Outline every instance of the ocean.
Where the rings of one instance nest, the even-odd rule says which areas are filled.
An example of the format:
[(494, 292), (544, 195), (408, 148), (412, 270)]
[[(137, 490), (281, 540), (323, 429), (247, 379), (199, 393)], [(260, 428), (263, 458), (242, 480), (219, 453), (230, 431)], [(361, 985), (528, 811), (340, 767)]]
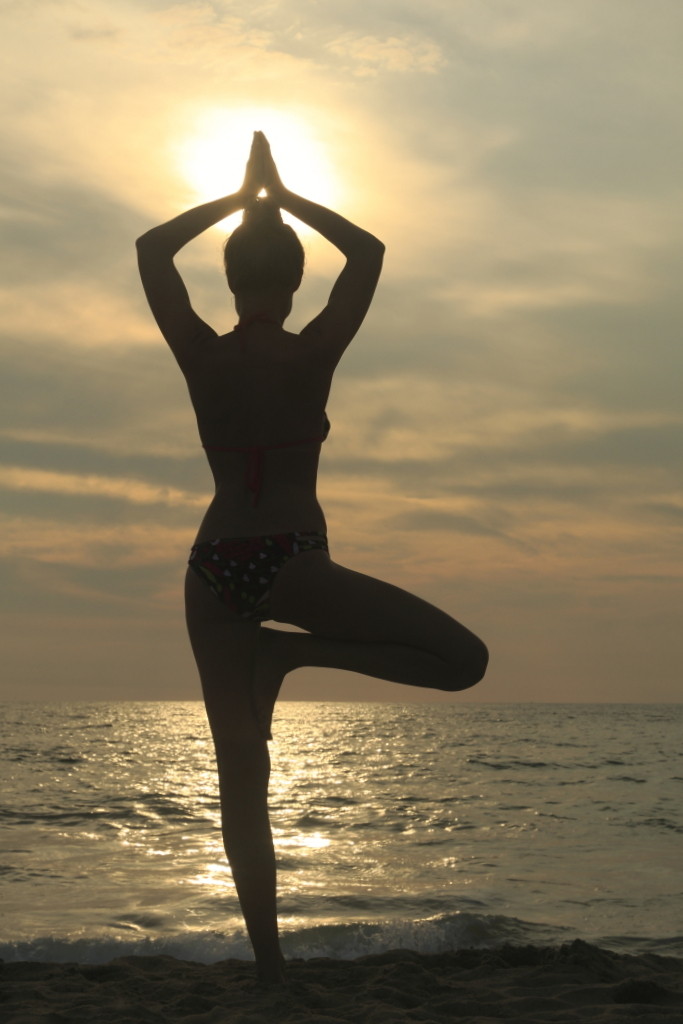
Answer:
[[(272, 753), (271, 817), (279, 866), (279, 903), (285, 956), (351, 958), (401, 947), (424, 953), (515, 944), (556, 945), (579, 938), (616, 952), (683, 955), (683, 705), (462, 704), (281, 703), (276, 710)], [(3, 704), (1, 737), (0, 958), (99, 964), (129, 954), (164, 954), (205, 963), (251, 957), (222, 844), (212, 747), (202, 705), (196, 702)]]

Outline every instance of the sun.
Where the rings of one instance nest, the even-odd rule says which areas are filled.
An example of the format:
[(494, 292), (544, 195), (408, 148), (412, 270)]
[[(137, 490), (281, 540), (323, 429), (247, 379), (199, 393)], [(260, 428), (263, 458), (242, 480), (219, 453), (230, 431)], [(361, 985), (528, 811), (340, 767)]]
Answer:
[[(234, 109), (216, 108), (204, 111), (196, 118), (193, 130), (175, 146), (178, 169), (192, 191), (197, 203), (206, 202), (237, 190), (241, 184), (254, 130), (263, 131), (268, 139), (281, 177), (287, 188), (322, 205), (335, 207), (338, 196), (338, 187), (323, 142), (315, 135), (313, 121), (268, 107)], [(229, 230), (241, 220), (241, 214), (236, 214), (221, 223), (221, 230)], [(297, 223), (297, 229), (302, 231), (302, 225)]]

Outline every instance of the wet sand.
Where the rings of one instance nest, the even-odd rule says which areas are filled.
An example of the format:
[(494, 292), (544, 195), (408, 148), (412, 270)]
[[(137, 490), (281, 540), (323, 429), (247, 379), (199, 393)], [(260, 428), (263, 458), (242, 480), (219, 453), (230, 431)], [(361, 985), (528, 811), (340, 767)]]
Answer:
[(579, 941), (557, 948), (515, 947), (422, 955), (404, 949), (350, 960), (316, 959), (288, 962), (288, 989), (264, 990), (256, 986), (254, 964), (230, 959), (210, 966), (162, 956), (117, 958), (104, 966), (29, 962), (5, 963), (0, 966), (0, 1021), (4, 1024), (106, 1024), (257, 1024), (276, 1021), (291, 1024), (366, 1024), (398, 1024), (402, 1022), (484, 1024), (502, 1020), (530, 1024), (575, 1024), (638, 1021), (642, 1024), (683, 1023), (683, 960), (653, 955), (629, 956), (606, 951)]

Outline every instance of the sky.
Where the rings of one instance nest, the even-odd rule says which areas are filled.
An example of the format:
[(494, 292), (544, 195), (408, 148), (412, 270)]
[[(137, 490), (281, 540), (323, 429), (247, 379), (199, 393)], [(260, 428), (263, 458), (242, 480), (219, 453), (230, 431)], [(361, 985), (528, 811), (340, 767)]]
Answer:
[[(2, 272), (0, 276), (0, 550), (2, 697), (23, 700), (195, 699), (200, 689), (184, 629), (182, 587), (186, 557), (212, 488), (183, 381), (147, 310), (136, 273), (133, 242), (140, 233), (195, 204), (238, 189), (253, 129), (267, 132), (287, 186), (336, 209), (386, 242), (385, 268), (372, 311), (339, 367), (328, 409), (333, 428), (322, 457), (320, 489), (335, 560), (412, 590), (462, 620), (488, 643), (492, 660), (487, 678), (467, 694), (445, 695), (309, 667), (288, 676), (282, 696), (300, 699), (607, 702), (681, 701), (683, 653), (682, 265), (683, 8), (678, 0), (267, 0), (263, 2), (137, 0), (4, 0), (0, 5)], [(213, 229), (183, 252), (179, 262), (197, 312), (222, 333), (236, 321), (219, 262), (223, 230)], [(322, 307), (341, 261), (327, 243), (303, 232), (309, 267), (289, 327), (298, 330)]]

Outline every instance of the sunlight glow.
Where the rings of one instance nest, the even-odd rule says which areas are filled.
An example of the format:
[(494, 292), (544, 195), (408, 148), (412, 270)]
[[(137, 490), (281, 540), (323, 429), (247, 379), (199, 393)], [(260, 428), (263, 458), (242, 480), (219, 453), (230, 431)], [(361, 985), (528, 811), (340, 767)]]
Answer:
[[(266, 133), (280, 175), (286, 187), (299, 194), (327, 206), (335, 206), (339, 190), (322, 142), (315, 136), (312, 123), (298, 116), (265, 106), (235, 110), (215, 108), (206, 111), (198, 117), (193, 133), (185, 137), (176, 147), (177, 162), (181, 172), (193, 191), (197, 202), (206, 202), (237, 190), (241, 186), (254, 130)], [(236, 214), (221, 223), (221, 230), (230, 230), (240, 222), (242, 214)], [(291, 223), (296, 222), (285, 213), (283, 218)], [(297, 231), (302, 226), (296, 221)]]

